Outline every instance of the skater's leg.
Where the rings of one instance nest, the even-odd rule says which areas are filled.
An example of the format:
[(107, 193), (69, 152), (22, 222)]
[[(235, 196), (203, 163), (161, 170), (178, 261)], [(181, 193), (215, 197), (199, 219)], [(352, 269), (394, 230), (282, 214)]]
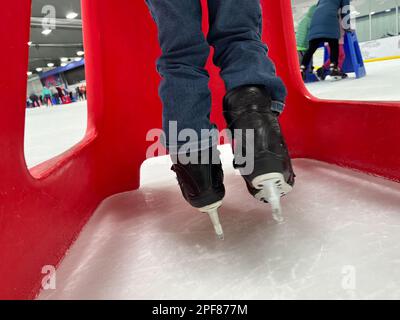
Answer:
[[(178, 133), (185, 129), (193, 129), (199, 137), (202, 129), (210, 130), (215, 128), (210, 122), (211, 96), (208, 85), (209, 75), (205, 69), (205, 65), (209, 55), (210, 49), (202, 31), (202, 10), (200, 0), (146, 0), (159, 31), (159, 40), (162, 51), (162, 55), (158, 61), (157, 67), (162, 79), (159, 90), (160, 95), (163, 105), (163, 125), (166, 136), (166, 145), (171, 153), (175, 153), (177, 146), (184, 144), (184, 141), (176, 141), (175, 137), (169, 136), (170, 124), (176, 123)], [(210, 148), (200, 140), (199, 144)]]
[[(224, 99), (224, 115), (228, 125), (229, 129), (233, 132), (241, 131), (243, 135), (234, 140), (235, 167), (239, 170), (245, 181), (249, 191), (256, 199), (270, 203), (273, 208), (274, 219), (281, 221), (282, 219), (280, 205), (280, 198), (290, 192), (295, 182), (295, 176), (287, 146), (284, 139), (276, 113), (271, 110), (272, 101), (270, 93), (262, 86), (242, 86), (227, 93)], [(241, 163), (235, 160), (239, 159), (240, 155), (246, 155), (246, 160)], [(247, 138), (245, 133), (250, 129), (254, 136)]]
[(329, 45), (327, 46), (325, 46), (325, 48), (328, 52), (329, 57), (325, 62), (323, 66), (323, 67), (325, 70), (329, 70), (331, 62), (330, 58), (331, 52)]
[(339, 68), (342, 69), (343, 67), (344, 62), (346, 58), (346, 54), (345, 51), (344, 46), (345, 45), (341, 44), (339, 46)]
[[(344, 45), (339, 43), (336, 39), (325, 39), (329, 43), (328, 50), (330, 58), (326, 61), (323, 67), (317, 71), (319, 78), (324, 79), (325, 77), (325, 70), (330, 71), (330, 74), (336, 75), (336, 78), (348, 78), (347, 74), (343, 73), (341, 70), (346, 57), (344, 47)], [(334, 61), (338, 61), (337, 63)]]
[(214, 63), (221, 68), (221, 75), (226, 85), (227, 91), (247, 84), (261, 85), (265, 86), (271, 93), (273, 101), (272, 108), (279, 113), (283, 110), (286, 93), (285, 87), (281, 79), (276, 76), (275, 67), (271, 60), (267, 57), (267, 46), (263, 43), (261, 38), (262, 28), (262, 12), (260, 4), (260, 0), (248, 0), (244, 1), (230, 0), (208, 0), (210, 23), (210, 30), (208, 36), (208, 42), (215, 48)]
[[(267, 48), (261, 39), (262, 14), (259, 0), (248, 0), (244, 1), (230, 0), (208, 0), (210, 15), (210, 32), (208, 36), (208, 42), (215, 48), (214, 63), (219, 66), (228, 91), (224, 100), (224, 115), (229, 128), (233, 134), (241, 131), (242, 137), (234, 137), (235, 167), (239, 169), (246, 182), (251, 194), (260, 200), (269, 201), (273, 206), (277, 219), (280, 213), (280, 197), (290, 191), (294, 183), (294, 175), (286, 145), (282, 136), (278, 119), (278, 115), (283, 109), (286, 94), (286, 90), (280, 78), (276, 76), (274, 65), (267, 55)], [(246, 155), (245, 163), (239, 163), (239, 155)], [(253, 137), (245, 137), (248, 132), (253, 133)]]
[(331, 66), (332, 64), (337, 67), (339, 64), (339, 40), (337, 39), (328, 39), (328, 41), (331, 53), (330, 55), (331, 61)]
[[(210, 49), (202, 31), (202, 12), (200, 0), (146, 0), (159, 31), (159, 40), (162, 51), (162, 55), (157, 64), (158, 71), (163, 78), (159, 90), (160, 95), (163, 105), (163, 125), (166, 136), (166, 145), (169, 150), (174, 164), (172, 168), (175, 172), (183, 195), (189, 204), (203, 212), (209, 214), (219, 239), (223, 239), (223, 232), (219, 220), (217, 210), (221, 205), (225, 193), (222, 168), (216, 147), (217, 135), (212, 139), (201, 137), (201, 129), (211, 130), (215, 127), (210, 123), (211, 95), (208, 87), (209, 75), (205, 68)], [(194, 130), (200, 140), (190, 148), (189, 159), (182, 160), (186, 155), (178, 148), (186, 142), (180, 141), (170, 134), (170, 125), (173, 121), (177, 125), (176, 129), (178, 133), (185, 129)], [(204, 160), (205, 153), (208, 159)]]
[(339, 40), (337, 39), (328, 39), (329, 45), (331, 49), (331, 62), (329, 75), (330, 75), (332, 79), (338, 80), (348, 78), (347, 74), (346, 74), (342, 72), (340, 67), (339, 66)]
[(190, 163), (186, 164), (180, 162), (181, 157), (177, 156), (172, 156), (174, 164), (172, 169), (176, 174), (182, 193), (186, 201), (201, 212), (209, 215), (218, 238), (222, 240), (224, 236), (218, 215), (218, 208), (222, 205), (222, 201), (225, 195), (225, 188), (223, 182), (223, 174), (221, 162), (216, 162), (200, 163), (205, 153), (208, 153), (209, 158), (217, 157), (219, 161), (219, 152), (215, 146), (210, 149), (191, 154), (191, 157), (197, 158), (200, 164), (194, 164)]
[(323, 41), (323, 39), (314, 39), (309, 42), (309, 47), (306, 53), (304, 54), (303, 59), (301, 63), (301, 66), (305, 68), (303, 69), (307, 69), (312, 59), (314, 54), (319, 47), (320, 45)]

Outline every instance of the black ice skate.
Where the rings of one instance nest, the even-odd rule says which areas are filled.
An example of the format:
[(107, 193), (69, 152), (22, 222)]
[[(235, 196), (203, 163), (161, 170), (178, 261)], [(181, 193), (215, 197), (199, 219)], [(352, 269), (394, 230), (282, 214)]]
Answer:
[[(222, 200), (225, 195), (225, 190), (223, 182), (223, 172), (219, 157), (219, 151), (215, 148), (196, 153), (194, 156), (192, 153), (190, 159), (196, 159), (196, 163), (191, 162), (187, 164), (181, 157), (175, 156), (171, 156), (173, 163), (172, 170), (176, 173), (178, 182), (183, 195), (186, 201), (191, 205), (203, 213), (207, 213), (210, 217), (214, 226), (215, 231), (219, 239), (224, 240), (224, 235), (223, 230), (219, 220), (218, 209), (222, 204)], [(202, 152), (203, 153), (203, 164), (202, 161)], [(204, 157), (205, 153), (209, 154)]]
[(318, 68), (316, 73), (318, 78), (320, 81), (324, 81), (325, 80), (328, 73), (328, 69), (327, 71), (324, 67), (319, 67), (321, 68)]
[[(271, 110), (271, 96), (263, 86), (242, 86), (227, 93), (224, 99), (224, 115), (231, 133), (235, 137), (234, 131), (239, 129), (243, 130), (250, 129), (254, 129), (254, 142), (247, 142), (254, 151), (254, 155), (250, 155), (251, 151), (246, 150), (245, 133), (241, 142), (234, 141), (235, 166), (241, 173), (247, 185), (249, 192), (257, 199), (271, 204), (273, 212), (274, 219), (280, 222), (283, 221), (280, 198), (291, 191), (295, 181), (295, 175), (293, 171), (291, 161), (286, 144), (282, 135), (278, 118), (279, 114)], [(243, 169), (247, 164), (237, 164), (236, 159), (239, 154), (245, 154), (247, 159), (252, 159), (254, 162), (254, 170), (250, 173), (243, 173)]]
[(347, 74), (342, 72), (339, 68), (339, 67), (333, 64), (330, 65), (330, 70), (329, 77), (331, 80), (335, 80), (335, 81), (344, 79), (348, 77), (348, 75)]

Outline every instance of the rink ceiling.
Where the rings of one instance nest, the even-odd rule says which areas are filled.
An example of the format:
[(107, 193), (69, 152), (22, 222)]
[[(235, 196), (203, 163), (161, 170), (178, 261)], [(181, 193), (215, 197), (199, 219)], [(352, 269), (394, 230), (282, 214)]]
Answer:
[[(156, 96), (158, 79), (153, 62), (160, 52), (156, 42), (156, 32), (143, 2), (120, 1), (124, 4), (116, 8), (111, 1), (86, 0), (83, 4), (83, 15), (89, 96), (87, 133), (83, 141), (65, 153), (32, 169), (33, 177), (27, 169), (23, 154), (25, 110), (19, 107), (24, 104), (28, 55), (26, 44), (29, 40), (30, 0), (10, 3), (9, 8), (15, 15), (2, 14), (1, 23), (16, 32), (1, 35), (5, 47), (2, 54), (9, 56), (5, 71), (9, 78), (0, 80), (0, 90), (9, 92), (3, 99), (5, 117), (0, 118), (0, 152), (10, 156), (0, 158), (0, 167), (4, 173), (0, 186), (1, 203), (0, 212), (0, 260), (9, 262), (0, 266), (1, 298), (33, 298), (38, 292), (42, 275), (40, 271), (43, 265), (57, 265), (102, 200), (112, 195), (139, 188), (139, 173), (147, 145), (144, 138), (148, 129), (160, 126), (160, 104)], [(399, 181), (400, 150), (392, 147), (398, 145), (400, 116), (399, 102), (353, 102), (319, 100), (311, 96), (304, 86), (299, 75), (292, 20), (290, 0), (275, 1), (264, 0), (264, 30), (275, 30), (264, 36), (270, 47), (270, 54), (277, 66), (278, 72), (288, 86), (287, 110), (282, 120), (293, 157), (319, 160)], [(211, 84), (216, 98), (214, 119), (221, 128), (224, 124), (217, 101), (221, 101), (223, 90), (216, 77), (217, 70), (212, 69), (213, 79)], [(136, 88), (123, 97), (117, 84), (132, 78), (132, 69), (136, 76), (132, 85)], [(142, 102), (129, 108), (114, 108), (127, 100)], [(140, 109), (143, 121), (138, 121), (137, 113), (139, 105), (149, 105), (153, 108)], [(126, 34), (137, 39), (135, 47), (126, 41)], [(105, 87), (114, 98), (112, 102), (105, 100)], [(103, 24), (105, 16), (120, 24)], [(126, 61), (123, 68), (112, 63), (120, 59)], [(283, 46), (281, 34), (287, 34)], [(101, 46), (97, 36), (102, 33)], [(32, 245), (39, 249), (32, 252)], [(65, 194), (66, 189), (75, 191)], [(137, 24), (130, 23), (134, 17)], [(115, 31), (124, 30), (124, 35)], [(142, 74), (149, 75), (143, 80)], [(155, 93), (149, 97), (148, 91)]]
[[(54, 63), (57, 67), (60, 63), (60, 57), (75, 57), (78, 50), (82, 50), (83, 44), (81, 1), (77, 0), (60, 1), (58, 0), (32, 0), (30, 39), (32, 43), (29, 53), (30, 64), (28, 69), (34, 72), (37, 67), (46, 68), (48, 62)], [(50, 34), (46, 36), (42, 34), (42, 18), (47, 16), (50, 12), (41, 10), (49, 6), (54, 8), (56, 23), (56, 27)], [(76, 12), (79, 16), (73, 20), (66, 19), (66, 14), (70, 12)]]
[(56, 1), (54, 0), (31, 0), (32, 2), (32, 16), (35, 17), (41, 17), (42, 15), (42, 8), (48, 5), (50, 5), (54, 6), (56, 10), (57, 18), (65, 18), (65, 13), (71, 11), (77, 12), (81, 17), (81, 0)]

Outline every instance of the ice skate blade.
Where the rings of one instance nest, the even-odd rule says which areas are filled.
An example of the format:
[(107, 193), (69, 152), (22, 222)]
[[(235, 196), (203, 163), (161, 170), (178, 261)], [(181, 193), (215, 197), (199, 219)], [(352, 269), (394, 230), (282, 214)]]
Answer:
[(328, 76), (327, 75), (326, 80), (333, 82), (339, 81), (345, 79), (340, 76)]
[(220, 240), (224, 240), (224, 234), (220, 221), (218, 211), (222, 204), (222, 201), (220, 201), (205, 207), (199, 209), (200, 212), (208, 214), (214, 227), (215, 232), (218, 239)]
[(256, 199), (267, 202), (271, 205), (272, 209), (272, 214), (275, 221), (281, 224), (284, 220), (282, 213), (281, 203), (280, 199), (287, 194), (292, 190), (292, 186), (286, 183), (284, 176), (280, 173), (270, 173), (255, 178), (252, 183), (255, 188), (261, 191), (255, 195)]

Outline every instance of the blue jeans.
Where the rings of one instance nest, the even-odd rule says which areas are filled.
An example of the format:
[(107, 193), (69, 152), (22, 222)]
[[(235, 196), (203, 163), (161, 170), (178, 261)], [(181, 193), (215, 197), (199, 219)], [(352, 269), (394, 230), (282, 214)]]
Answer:
[[(170, 131), (170, 123), (174, 122), (178, 133), (184, 129), (191, 129), (201, 137), (201, 129), (211, 130), (216, 127), (210, 122), (211, 102), (211, 94), (208, 86), (209, 80), (209, 75), (205, 67), (212, 46), (215, 50), (213, 61), (221, 70), (220, 74), (225, 83), (227, 91), (243, 85), (263, 85), (270, 91), (273, 102), (272, 109), (278, 112), (283, 112), (286, 90), (282, 80), (276, 76), (275, 67), (267, 55), (267, 46), (261, 41), (262, 25), (262, 13), (260, 0), (208, 0), (209, 19), (210, 29), (207, 39), (202, 31), (202, 10), (200, 0), (146, 0), (152, 15), (158, 27), (160, 43), (162, 54), (157, 63), (157, 69), (162, 78), (159, 90), (159, 94), (163, 104), (163, 127), (165, 134), (165, 144), (172, 154), (176, 152), (176, 148), (187, 142), (169, 137)], [(215, 137), (194, 145), (192, 151), (197, 147), (203, 149), (217, 143)]]

